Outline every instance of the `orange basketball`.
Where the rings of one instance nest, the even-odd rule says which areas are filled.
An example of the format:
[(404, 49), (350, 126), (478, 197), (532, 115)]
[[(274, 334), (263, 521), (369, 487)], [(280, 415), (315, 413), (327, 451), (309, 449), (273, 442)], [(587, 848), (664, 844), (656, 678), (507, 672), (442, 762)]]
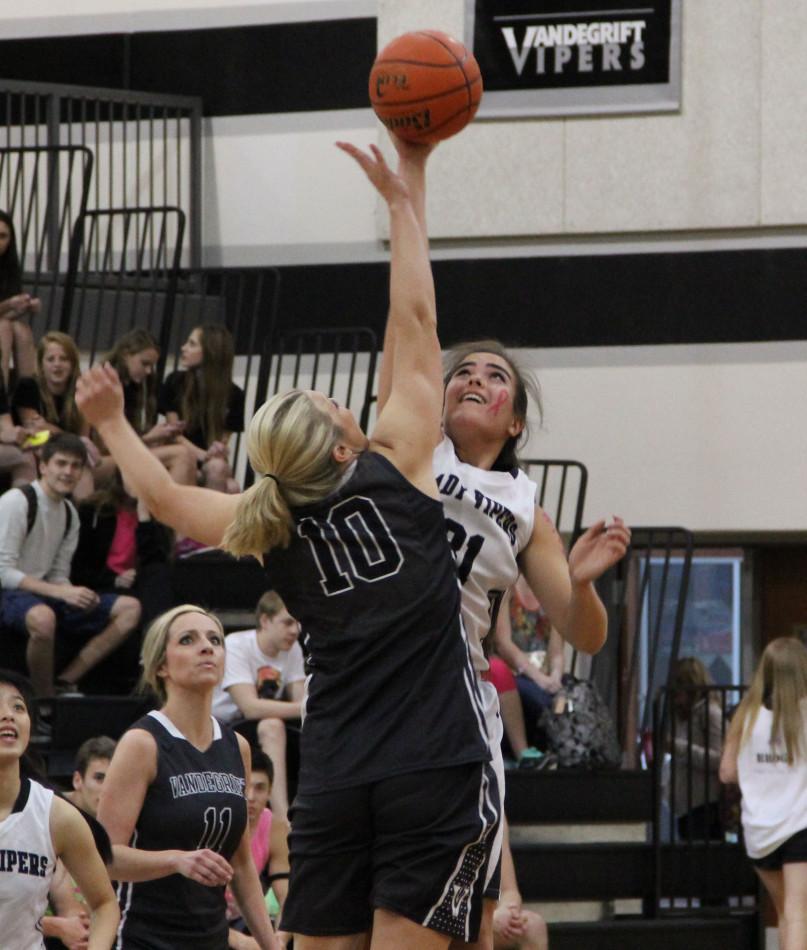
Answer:
[(481, 73), (475, 58), (462, 43), (435, 29), (405, 33), (392, 41), (377, 55), (369, 77), (369, 94), (373, 109), (385, 126), (405, 140), (431, 143), (447, 138), (461, 131), (476, 113), (483, 91)]

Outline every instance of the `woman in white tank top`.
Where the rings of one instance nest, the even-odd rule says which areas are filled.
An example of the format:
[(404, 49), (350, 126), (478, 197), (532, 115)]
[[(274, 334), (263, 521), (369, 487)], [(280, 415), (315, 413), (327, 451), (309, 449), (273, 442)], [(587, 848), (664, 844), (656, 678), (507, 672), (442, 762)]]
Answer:
[(805, 950), (807, 946), (807, 649), (795, 638), (779, 638), (771, 642), (764, 651), (750, 687), (734, 716), (726, 741), (720, 765), (720, 778), (724, 783), (739, 782), (742, 794), (742, 821), (747, 852), (776, 907), (779, 919), (779, 950)]
[(77, 809), (31, 777), (33, 771), (25, 755), (31, 732), (31, 692), (25, 680), (14, 673), (0, 670), (0, 941), (4, 950), (40, 950), (44, 945), (41, 929), (41, 919), (47, 906), (48, 892), (57, 858), (61, 858), (82, 892), (91, 913), (88, 950), (110, 950), (119, 920), (117, 904), (105, 866), (96, 848), (90, 828)]

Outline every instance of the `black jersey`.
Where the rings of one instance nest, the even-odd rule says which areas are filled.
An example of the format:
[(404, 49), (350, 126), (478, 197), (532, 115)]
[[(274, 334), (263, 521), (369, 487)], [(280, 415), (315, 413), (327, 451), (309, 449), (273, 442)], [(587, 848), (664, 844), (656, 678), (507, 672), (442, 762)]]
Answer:
[[(214, 850), (229, 860), (237, 848), (247, 824), (244, 767), (235, 732), (214, 720), (214, 739), (204, 753), (191, 744), (164, 714), (151, 712), (132, 726), (150, 732), (157, 744), (157, 775), (147, 791), (130, 846), (145, 850)], [(117, 948), (152, 950), (224, 950), (228, 944), (224, 887), (208, 887), (177, 874), (151, 881), (120, 884), (117, 891), (122, 915)]]
[(301, 744), (300, 789), (312, 791), (352, 786), (411, 771), (440, 768), (487, 759), (486, 737), (464, 631), (460, 619), (460, 595), (455, 566), (448, 544), (441, 503), (416, 489), (384, 456), (366, 451), (358, 459), (350, 476), (336, 492), (315, 504), (294, 509), (295, 530), (289, 548), (272, 550), (266, 560), (268, 576), (292, 615), (301, 623), (309, 682)]

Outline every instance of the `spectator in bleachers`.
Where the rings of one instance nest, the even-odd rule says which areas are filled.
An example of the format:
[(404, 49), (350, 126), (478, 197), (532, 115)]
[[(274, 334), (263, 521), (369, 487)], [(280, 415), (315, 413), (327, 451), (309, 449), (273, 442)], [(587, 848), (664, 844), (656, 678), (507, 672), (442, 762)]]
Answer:
[(709, 693), (707, 689), (713, 682), (702, 662), (694, 657), (682, 657), (677, 661), (671, 682), (671, 780), (674, 784), (671, 806), (675, 815), (678, 835), (683, 838), (723, 840), (723, 833), (720, 818), (720, 788), (718, 775), (722, 746), (723, 729), (721, 708), (716, 693)]
[(184, 430), (178, 441), (191, 449), (198, 467), (200, 483), (211, 489), (233, 493), (240, 491), (229, 463), (229, 444), (231, 433), (243, 431), (245, 393), (232, 380), (234, 349), (232, 336), (224, 326), (217, 324), (204, 324), (193, 329), (181, 350), (181, 370), (169, 374), (164, 381), (160, 393), (159, 408), (169, 424), (184, 424)]
[(255, 721), (257, 742), (274, 764), (274, 779), (271, 798), (273, 815), (285, 821), (289, 807), (286, 759), (286, 723), (300, 719), (304, 692), (305, 676), (302, 650), (298, 642), (299, 624), (289, 613), (277, 592), (269, 591), (262, 596), (256, 608), (256, 629), (233, 633), (228, 636), (225, 675), (214, 699), (213, 712), (220, 720), (232, 724), (244, 719)]
[(505, 767), (509, 767), (508, 759), (513, 760), (518, 768), (546, 768), (554, 763), (554, 757), (547, 756), (535, 747), (529, 745), (523, 707), (514, 676), (507, 664), (498, 656), (492, 654), (489, 658), (489, 668), (483, 675), (483, 679), (493, 684), (497, 691), (504, 734), (502, 740), (502, 752), (505, 759)]
[[(58, 862), (49, 894), (52, 913), (43, 918), (43, 932), (45, 936), (56, 936), (70, 949), (84, 950), (89, 930), (89, 915), (87, 905), (77, 884), (67, 872), (62, 862)], [(97, 736), (86, 740), (77, 750), (72, 780), (73, 790), (64, 794), (65, 798), (95, 819), (102, 786), (116, 743), (108, 736)]]
[(0, 376), (6, 387), (10, 387), (11, 362), (13, 357), (17, 378), (33, 374), (35, 367), (35, 351), (31, 329), (25, 318), (40, 311), (40, 299), (22, 292), (22, 274), (13, 222), (6, 212), (0, 210)]
[(101, 735), (86, 739), (76, 751), (75, 766), (72, 778), (73, 791), (65, 793), (65, 797), (90, 815), (96, 816), (102, 787), (116, 744), (114, 740), (107, 736)]
[(720, 779), (726, 783), (739, 783), (742, 794), (742, 822), (746, 851), (777, 910), (779, 922), (779, 947), (783, 950), (803, 950), (807, 945), (807, 649), (797, 638), (783, 637), (772, 640), (764, 650), (750, 686), (732, 719), (720, 765)]
[(71, 577), (73, 583), (103, 593), (115, 594), (128, 592), (141, 602), (141, 626), (145, 626), (173, 605), (170, 575), (171, 531), (151, 517), (144, 505), (126, 493), (120, 474), (117, 470), (112, 478), (78, 506), (80, 529), (78, 544), (72, 560)]
[(11, 398), (12, 411), (20, 424), (33, 432), (48, 431), (52, 434), (71, 433), (83, 439), (87, 453), (87, 463), (74, 493), (78, 498), (87, 497), (94, 488), (92, 473), (99, 459), (99, 452), (89, 438), (90, 429), (75, 404), (75, 385), (80, 373), (79, 353), (75, 343), (69, 335), (54, 330), (41, 337), (36, 350), (36, 375), (19, 378)]
[[(157, 405), (158, 387), (155, 372), (160, 353), (158, 344), (148, 332), (137, 327), (123, 335), (104, 359), (117, 370), (123, 386), (126, 418), (155, 456), (160, 459), (176, 482), (183, 484), (196, 484), (196, 458), (190, 447), (179, 440), (185, 427), (183, 422), (157, 422)], [(97, 484), (108, 476), (116, 468), (110, 455), (103, 453), (99, 467), (93, 472)]]
[(0, 376), (0, 476), (9, 476), (12, 488), (29, 483), (36, 477), (36, 468), (33, 450), (23, 448), (31, 433), (23, 427), (15, 425), (11, 415), (5, 387)]
[(538, 723), (542, 712), (552, 704), (553, 698), (561, 687), (564, 668), (564, 649), (562, 637), (550, 624), (534, 595), (520, 575), (507, 604), (499, 611), (493, 637), (495, 651), (513, 673), (515, 684), (523, 711), (527, 740), (531, 745), (542, 744)]
[[(78, 541), (79, 521), (76, 509), (68, 499), (80, 477), (86, 463), (86, 450), (80, 438), (67, 433), (51, 438), (42, 449), (38, 477), (27, 494), (22, 489), (12, 489), (0, 497), (0, 623), (6, 634), (15, 633), (27, 636), (26, 660), (37, 696), (49, 696), (56, 692), (74, 691), (82, 676), (121, 644), (137, 625), (140, 615), (140, 604), (132, 597), (109, 594), (100, 596), (88, 587), (73, 585), (69, 579), (70, 563)], [(56, 637), (88, 639), (54, 682), (54, 650)]]
[(505, 819), (502, 847), (501, 886), (499, 901), (493, 917), (494, 950), (548, 950), (548, 935), (545, 920), (534, 911), (524, 909), (521, 895), (519, 891), (509, 839), (509, 827)]
[[(266, 905), (271, 917), (278, 918), (282, 909), (288, 887), (289, 860), (288, 855), (288, 824), (276, 818), (268, 807), (274, 774), (272, 760), (261, 750), (253, 747), (251, 751), (252, 763), (251, 777), (247, 791), (248, 823), (253, 861), (263, 884), (268, 879), (269, 887), (266, 893)], [(228, 889), (226, 893), (228, 921), (230, 925), (229, 946), (232, 950), (258, 950), (258, 944), (243, 932), (245, 925), (232, 892)]]

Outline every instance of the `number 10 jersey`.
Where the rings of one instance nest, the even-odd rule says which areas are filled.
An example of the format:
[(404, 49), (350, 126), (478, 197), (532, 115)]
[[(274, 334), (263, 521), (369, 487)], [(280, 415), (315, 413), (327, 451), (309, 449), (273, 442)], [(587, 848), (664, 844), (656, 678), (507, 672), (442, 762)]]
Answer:
[(462, 587), (462, 617), (469, 640), (474, 667), (478, 671), (487, 670), (488, 664), (481, 643), (493, 626), (501, 599), (518, 578), (517, 555), (529, 544), (534, 524), (536, 485), (518, 468), (506, 471), (485, 470), (463, 462), (457, 457), (452, 441), (446, 436), (434, 451), (433, 468), (444, 507), (449, 543), (456, 559), (458, 576)]
[(489, 758), (481, 699), (460, 617), (460, 593), (440, 501), (419, 491), (383, 455), (367, 450), (360, 455), (343, 484), (327, 498), (292, 511), (295, 527), (289, 547), (273, 549), (266, 557), (268, 579), (301, 625), (308, 677), (305, 721), (301, 732), (300, 792), (354, 787), (405, 773), (484, 761)]

